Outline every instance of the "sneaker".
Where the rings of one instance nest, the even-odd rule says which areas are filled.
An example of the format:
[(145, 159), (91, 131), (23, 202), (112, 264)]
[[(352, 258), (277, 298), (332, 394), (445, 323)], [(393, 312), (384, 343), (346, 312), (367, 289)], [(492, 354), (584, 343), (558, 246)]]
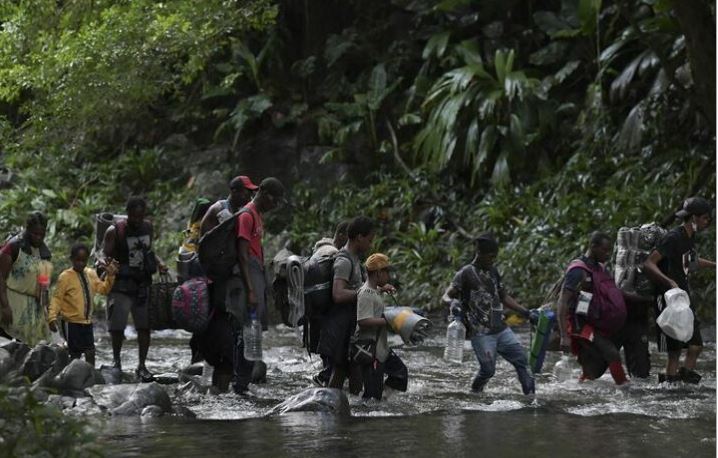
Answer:
[(148, 383), (154, 381), (154, 375), (145, 367), (138, 367), (135, 372), (135, 374), (141, 383)]
[(702, 378), (700, 374), (690, 369), (684, 368), (686, 367), (681, 367), (678, 375), (681, 381), (685, 383), (694, 384), (698, 384)]
[(487, 382), (488, 381), (484, 381), (477, 378), (475, 378), (472, 383), (471, 388), (471, 392), (475, 393), (479, 393), (483, 392), (483, 390)]
[(240, 385), (236, 383), (232, 385), (232, 388), (235, 394), (240, 395), (245, 395), (249, 394), (249, 390), (247, 385)]

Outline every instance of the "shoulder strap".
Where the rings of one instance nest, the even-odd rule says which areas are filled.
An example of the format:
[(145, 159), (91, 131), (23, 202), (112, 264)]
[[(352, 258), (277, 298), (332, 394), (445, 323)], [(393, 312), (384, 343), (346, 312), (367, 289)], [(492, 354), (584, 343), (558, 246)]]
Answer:
[(121, 219), (123, 220), (120, 220), (115, 224), (116, 234), (118, 240), (124, 240), (124, 239), (126, 235), (127, 224), (127, 220), (125, 219)]
[(249, 213), (252, 218), (252, 230), (254, 230), (256, 226), (256, 223), (253, 212), (249, 208), (245, 207), (242, 207), (235, 215), (236, 218), (239, 218), (242, 214)]
[(580, 268), (588, 272), (588, 273), (592, 273), (593, 269), (586, 264), (585, 262), (580, 259), (574, 259), (569, 265), (566, 270), (566, 273), (575, 268)]
[[(350, 280), (352, 276), (353, 277), (354, 270), (355, 266), (354, 267), (355, 264), (351, 257), (345, 250), (341, 249), (336, 253), (335, 257), (341, 257), (347, 259), (350, 263), (351, 267), (350, 276)], [(363, 277), (362, 280), (364, 280)]]

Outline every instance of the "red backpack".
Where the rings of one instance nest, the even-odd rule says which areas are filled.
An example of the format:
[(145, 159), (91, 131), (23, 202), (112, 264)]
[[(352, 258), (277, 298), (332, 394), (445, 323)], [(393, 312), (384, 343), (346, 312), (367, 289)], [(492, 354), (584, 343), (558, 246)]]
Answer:
[(608, 273), (600, 266), (593, 268), (581, 260), (577, 259), (570, 263), (566, 271), (567, 272), (575, 268), (580, 268), (584, 270), (592, 277), (593, 289), (593, 295), (588, 309), (587, 318), (588, 323), (592, 325), (597, 329), (609, 334), (613, 334), (622, 328), (625, 322), (627, 313), (626, 307), (621, 290), (616, 285), (613, 276)]
[(172, 315), (174, 320), (178, 327), (194, 333), (205, 331), (208, 325), (210, 317), (209, 302), (209, 297), (207, 279), (203, 277), (195, 277), (187, 280), (176, 288), (173, 294), (172, 301)]

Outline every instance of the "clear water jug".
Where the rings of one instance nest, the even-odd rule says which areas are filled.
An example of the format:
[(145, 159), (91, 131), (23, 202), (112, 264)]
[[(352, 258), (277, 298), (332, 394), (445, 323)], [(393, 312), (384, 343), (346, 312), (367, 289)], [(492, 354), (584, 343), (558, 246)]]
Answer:
[(447, 328), (446, 341), (446, 346), (444, 354), (444, 359), (452, 362), (461, 363), (463, 358), (463, 349), (466, 333), (466, 329), (459, 316), (454, 318)]
[(577, 365), (571, 356), (565, 354), (561, 356), (561, 358), (555, 365), (553, 371), (554, 376), (560, 381), (566, 381), (572, 379), (574, 376), (574, 371)]
[(251, 312), (249, 323), (244, 325), (243, 330), (244, 358), (249, 361), (256, 361), (262, 359), (262, 328), (255, 311)]

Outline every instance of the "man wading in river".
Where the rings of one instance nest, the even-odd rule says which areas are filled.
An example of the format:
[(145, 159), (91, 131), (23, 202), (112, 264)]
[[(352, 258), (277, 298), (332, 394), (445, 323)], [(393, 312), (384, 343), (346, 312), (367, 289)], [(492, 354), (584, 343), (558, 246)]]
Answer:
[(233, 215), (251, 200), (253, 192), (259, 188), (246, 176), (237, 176), (230, 181), (229, 186), (230, 192), (227, 198), (215, 202), (207, 211), (202, 219), (200, 232), (202, 235), (209, 231)]
[(531, 313), (505, 292), (499, 272), (494, 266), (499, 246), (491, 234), (483, 234), (476, 239), (476, 253), (472, 263), (461, 268), (455, 275), (444, 296), (444, 301), (450, 301), (452, 315), (462, 315), (475, 353), (480, 366), (479, 372), (474, 379), (470, 389), (475, 392), (481, 392), (495, 372), (497, 353), (515, 367), (524, 394), (532, 394), (535, 390), (534, 380), (528, 369), (527, 355), (513, 332), (504, 322), (504, 306), (517, 312), (528, 320)]
[[(716, 263), (697, 256), (694, 243), (695, 235), (709, 226), (712, 220), (712, 205), (705, 199), (693, 196), (684, 202), (683, 209), (676, 213), (676, 217), (683, 219), (683, 224), (669, 231), (651, 254), (644, 264), (646, 271), (657, 284), (659, 293), (656, 305), (656, 318), (665, 307), (663, 292), (673, 288), (681, 288), (691, 296), (688, 274), (700, 268), (715, 268)], [(656, 326), (659, 351), (668, 351), (668, 359), (665, 374), (659, 374), (659, 382), (668, 382), (681, 381), (689, 383), (698, 383), (702, 377), (694, 371), (697, 359), (702, 350), (703, 345), (698, 318), (694, 320), (693, 334), (689, 341), (684, 343), (668, 337)], [(684, 366), (679, 369), (679, 361), (683, 348), (687, 348)], [(690, 306), (695, 313), (694, 297), (691, 297)]]
[(249, 320), (250, 311), (255, 311), (262, 324), (262, 329), (267, 330), (266, 297), (266, 285), (262, 242), (263, 228), (263, 215), (279, 206), (284, 200), (284, 187), (278, 179), (270, 177), (264, 179), (260, 184), (259, 189), (253, 200), (243, 207), (249, 211), (242, 211), (238, 216), (237, 227), (238, 259), (241, 281), (244, 289), (241, 293), (239, 304), (230, 304), (230, 312), (236, 319), (234, 323), (234, 349), (233, 362), (234, 380), (233, 388), (236, 394), (245, 393), (251, 380), (254, 363), (244, 358), (244, 345), (242, 331), (242, 325)]
[[(332, 363), (332, 372), (328, 387), (342, 388), (349, 371), (348, 352), (349, 341), (356, 327), (356, 315), (357, 291), (364, 281), (366, 275), (360, 257), (369, 251), (372, 245), (375, 234), (374, 223), (370, 218), (360, 216), (353, 219), (348, 226), (348, 243), (337, 253), (333, 267), (332, 299), (333, 303), (322, 322), (318, 348), (318, 353)], [(362, 377), (357, 373), (358, 378)]]
[[(619, 351), (611, 338), (625, 324), (626, 308), (624, 299), (625, 293), (620, 291), (613, 282), (613, 277), (606, 272), (602, 264), (610, 258), (613, 246), (611, 239), (606, 233), (594, 232), (591, 236), (588, 251), (568, 266), (558, 304), (558, 322), (561, 338), (560, 345), (563, 352), (574, 351), (583, 370), (582, 379), (592, 380), (599, 378), (608, 368), (616, 384), (621, 385), (628, 381), (623, 368)], [(595, 319), (594, 308), (599, 306), (598, 298), (608, 297), (609, 288), (615, 313), (608, 313), (609, 307), (600, 309), (600, 319)], [(612, 316), (617, 316), (617, 320), (607, 320)]]
[(131, 311), (138, 336), (139, 363), (135, 374), (143, 382), (153, 381), (153, 375), (144, 367), (150, 343), (150, 330), (148, 312), (148, 291), (152, 281), (152, 276), (158, 269), (162, 272), (166, 272), (167, 268), (151, 250), (153, 231), (151, 223), (145, 220), (147, 205), (144, 199), (137, 197), (130, 197), (126, 206), (127, 218), (109, 227), (104, 235), (103, 252), (104, 257), (117, 260), (120, 266), (112, 289), (108, 297), (107, 307), (108, 313), (108, 328), (111, 335), (114, 364), (115, 369), (121, 370), (121, 353), (128, 316)]

